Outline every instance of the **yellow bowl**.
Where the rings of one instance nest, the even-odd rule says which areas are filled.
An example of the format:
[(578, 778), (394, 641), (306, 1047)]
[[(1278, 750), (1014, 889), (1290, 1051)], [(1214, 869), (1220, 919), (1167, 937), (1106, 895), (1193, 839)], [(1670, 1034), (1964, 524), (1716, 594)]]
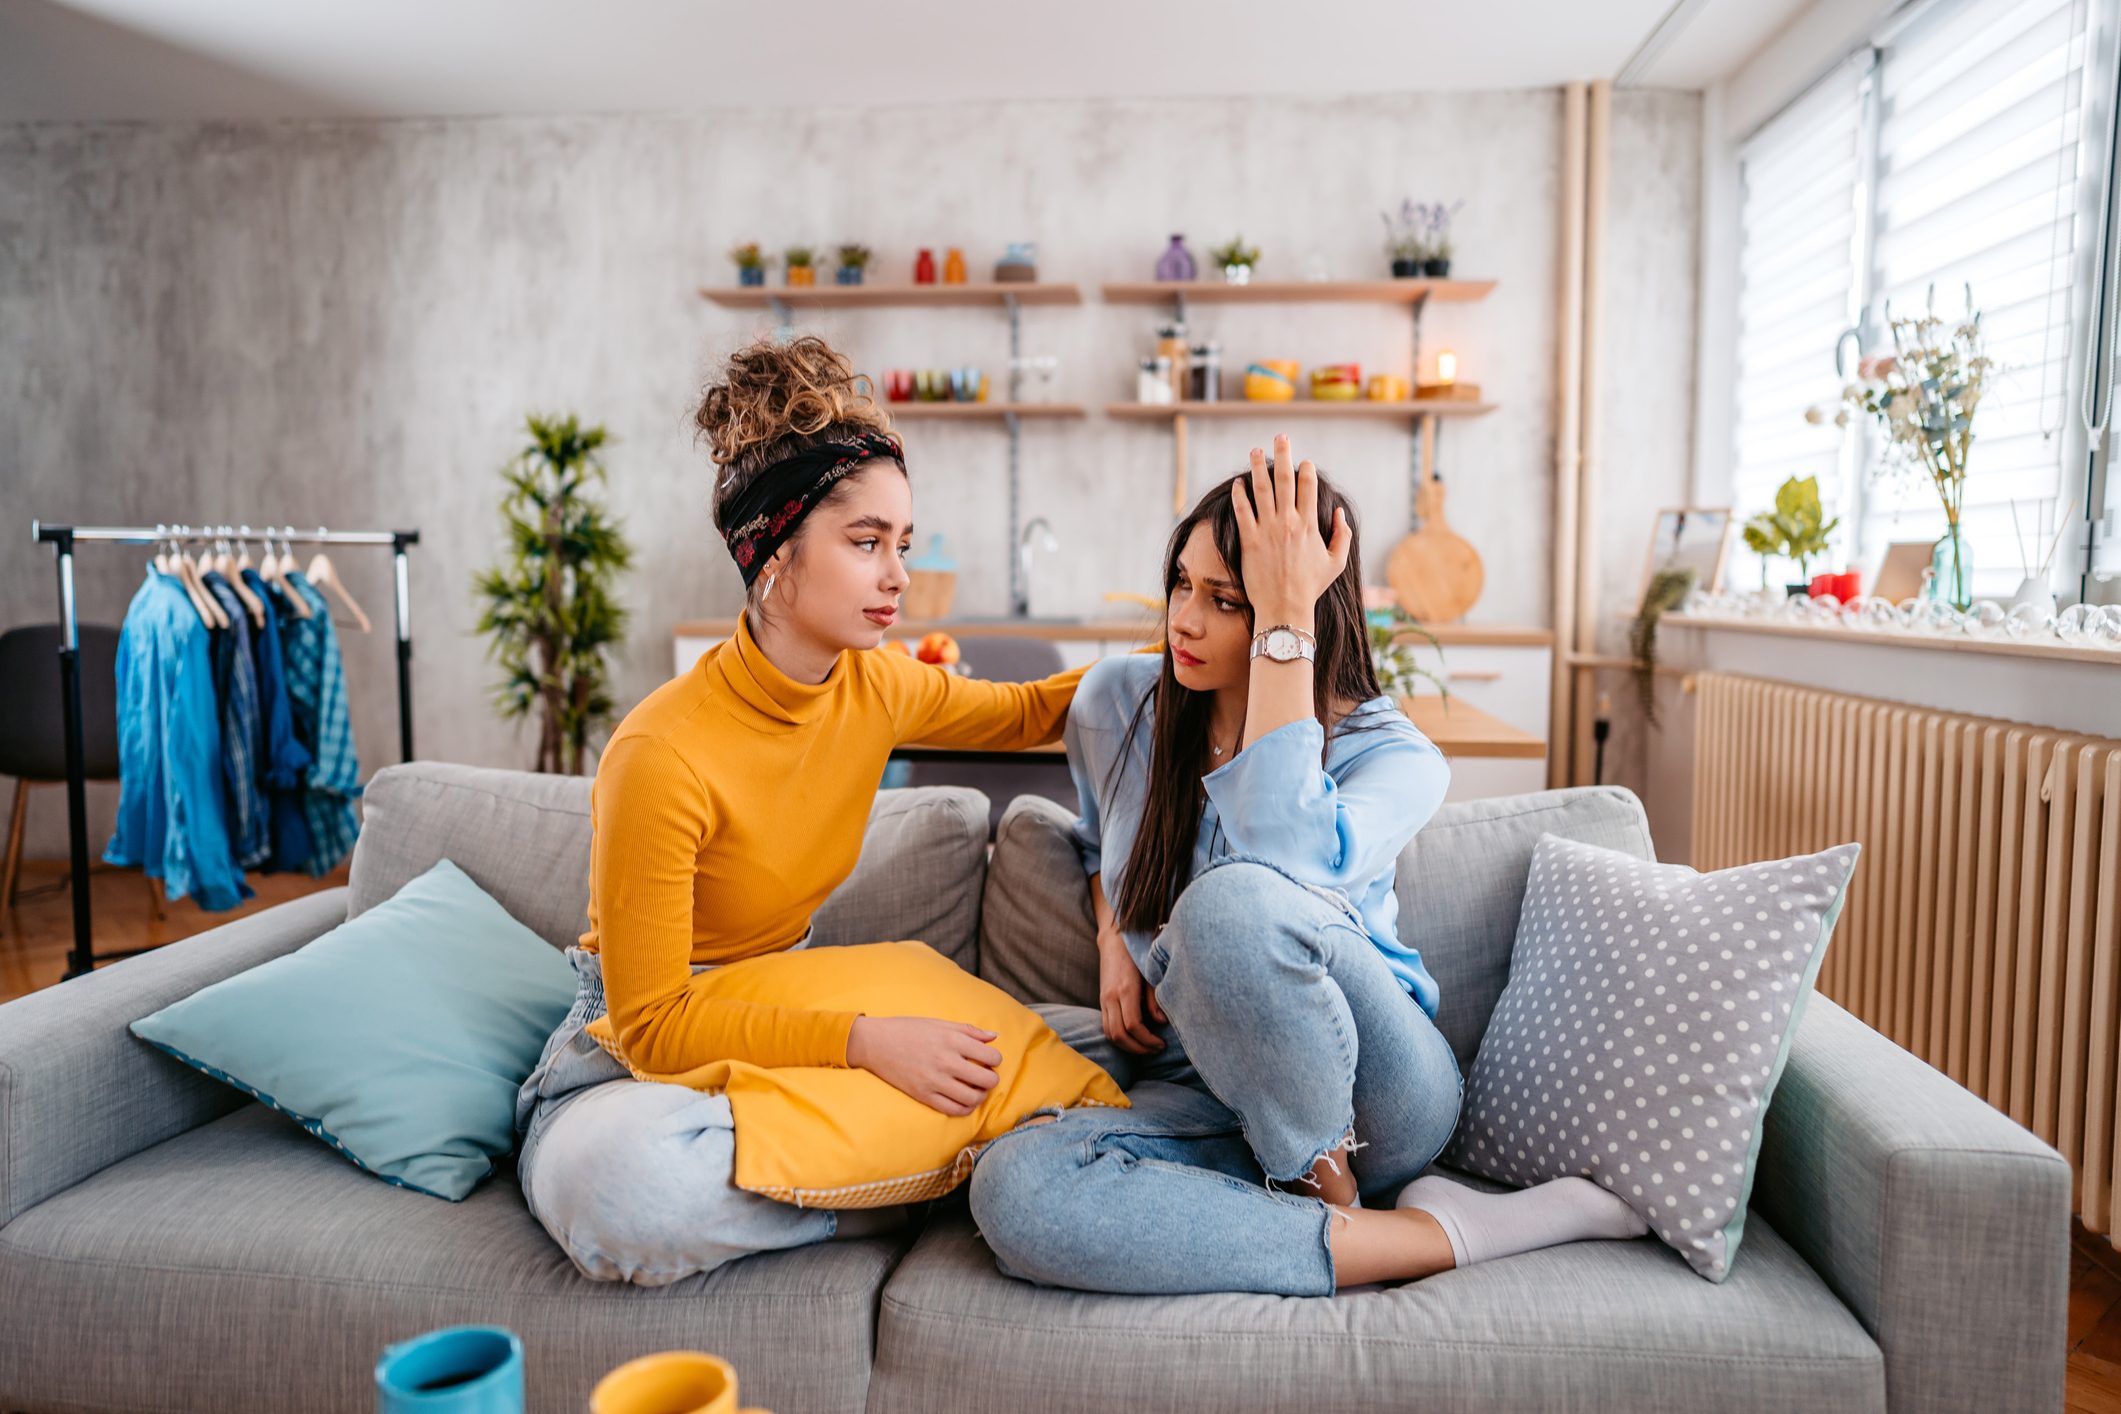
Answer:
[(1359, 398), (1361, 390), (1357, 384), (1341, 381), (1314, 381), (1312, 388), (1312, 397), (1314, 401), (1352, 401)]
[(1244, 395), (1247, 400), (1260, 401), (1290, 401), (1295, 397), (1295, 388), (1293, 383), (1281, 378), (1266, 374), (1247, 373), (1244, 384)]

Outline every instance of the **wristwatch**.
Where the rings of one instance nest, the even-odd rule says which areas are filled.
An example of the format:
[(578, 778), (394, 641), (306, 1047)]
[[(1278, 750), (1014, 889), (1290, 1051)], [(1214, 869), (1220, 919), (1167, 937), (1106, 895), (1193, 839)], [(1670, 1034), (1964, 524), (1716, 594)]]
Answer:
[(1273, 661), (1284, 663), (1298, 660), (1315, 661), (1316, 639), (1312, 634), (1287, 624), (1278, 624), (1257, 633), (1252, 640), (1250, 657), (1255, 658), (1264, 656)]

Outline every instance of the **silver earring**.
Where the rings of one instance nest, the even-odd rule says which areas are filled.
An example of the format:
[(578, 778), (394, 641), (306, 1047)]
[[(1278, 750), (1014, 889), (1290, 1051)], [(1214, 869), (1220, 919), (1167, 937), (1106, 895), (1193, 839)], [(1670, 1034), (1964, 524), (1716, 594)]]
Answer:
[(761, 597), (762, 603), (770, 599), (777, 577), (777, 572), (769, 575), (766, 585)]

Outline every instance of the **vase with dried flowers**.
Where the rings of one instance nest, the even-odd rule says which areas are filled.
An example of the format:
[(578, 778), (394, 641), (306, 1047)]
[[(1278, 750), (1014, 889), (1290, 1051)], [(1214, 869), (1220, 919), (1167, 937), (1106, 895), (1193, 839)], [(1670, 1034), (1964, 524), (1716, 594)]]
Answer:
[[(1947, 529), (1934, 546), (1929, 594), (1963, 612), (1972, 605), (1971, 564), (1961, 522), (1974, 415), (1994, 364), (1984, 351), (1980, 321), (1967, 286), (1963, 317), (1952, 323), (1935, 314), (1933, 286), (1922, 315), (1895, 317), (1888, 301), (1884, 313), (1892, 344), (1892, 352), (1859, 355), (1854, 380), (1844, 386), (1840, 409), (1808, 408), (1806, 418), (1815, 425), (1831, 418), (1839, 426), (1847, 426), (1852, 415), (1869, 415), (1886, 438), (1878, 464), (1883, 472), (1912, 475), (1927, 480), (1942, 501)], [(1844, 354), (1849, 339), (1860, 337), (1851, 329), (1836, 346), (1836, 370), (1847, 376)]]

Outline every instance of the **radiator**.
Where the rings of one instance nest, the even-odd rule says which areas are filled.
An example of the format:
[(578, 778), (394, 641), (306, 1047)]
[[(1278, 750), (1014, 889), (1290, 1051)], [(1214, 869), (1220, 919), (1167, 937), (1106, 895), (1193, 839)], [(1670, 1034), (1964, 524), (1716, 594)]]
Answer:
[(2121, 1002), (2121, 741), (1719, 673), (1696, 674), (1692, 856), (1705, 871), (1860, 841), (1865, 848), (1818, 980), (1819, 990), (2055, 1147), (2073, 1166), (2076, 1211), (2087, 1228), (2111, 1237), (2121, 1228), (2121, 1097), (2116, 1097)]

